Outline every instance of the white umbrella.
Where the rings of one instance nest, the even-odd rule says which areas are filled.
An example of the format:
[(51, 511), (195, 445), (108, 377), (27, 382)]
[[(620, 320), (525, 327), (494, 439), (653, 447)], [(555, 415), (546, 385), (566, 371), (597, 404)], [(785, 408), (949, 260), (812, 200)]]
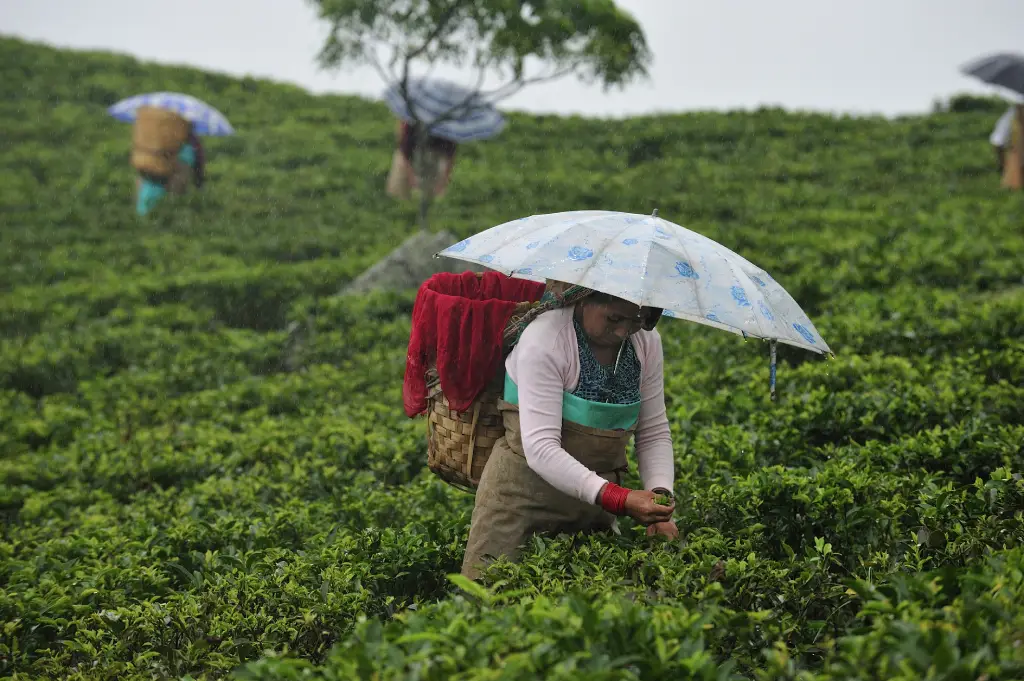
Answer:
[(477, 263), (513, 276), (542, 282), (549, 279), (583, 286), (644, 306), (662, 308), (665, 316), (685, 319), (742, 335), (771, 341), (772, 371), (772, 395), (774, 399), (775, 341), (831, 356), (832, 351), (795, 300), (765, 271), (729, 249), (700, 234), (658, 217), (611, 211), (573, 211), (522, 218), (493, 227), (441, 251), (437, 256)]

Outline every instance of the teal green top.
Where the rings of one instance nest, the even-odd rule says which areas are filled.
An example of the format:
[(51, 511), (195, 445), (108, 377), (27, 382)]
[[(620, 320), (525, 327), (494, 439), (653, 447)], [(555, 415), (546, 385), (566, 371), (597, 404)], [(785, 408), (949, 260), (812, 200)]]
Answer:
[[(139, 216), (143, 216), (150, 212), (155, 205), (168, 193), (164, 185), (147, 178), (142, 178), (137, 197), (137, 212)], [(195, 149), (189, 144), (185, 142), (179, 151), (178, 158), (194, 168), (197, 160)]]
[[(642, 372), (640, 362), (632, 342), (626, 341), (614, 366), (602, 366), (593, 353), (582, 327), (574, 317), (573, 322), (580, 359), (580, 379), (573, 393), (563, 392), (562, 416), (564, 420), (584, 426), (605, 430), (626, 430), (638, 422), (641, 403), (640, 381)], [(506, 373), (504, 392), (504, 400), (518, 406), (518, 387)]]
[(640, 381), (642, 372), (640, 362), (632, 342), (626, 342), (619, 357), (614, 365), (606, 366), (599, 363), (592, 350), (581, 325), (574, 317), (573, 322), (579, 355), (580, 369), (579, 381), (572, 394), (584, 399), (596, 402), (618, 404), (632, 404), (641, 400)]
[[(639, 401), (628, 404), (618, 404), (590, 401), (568, 392), (563, 392), (563, 419), (584, 426), (605, 430), (624, 430), (630, 428), (638, 421), (641, 403)], [(518, 406), (518, 387), (506, 372), (504, 391), (504, 400)]]

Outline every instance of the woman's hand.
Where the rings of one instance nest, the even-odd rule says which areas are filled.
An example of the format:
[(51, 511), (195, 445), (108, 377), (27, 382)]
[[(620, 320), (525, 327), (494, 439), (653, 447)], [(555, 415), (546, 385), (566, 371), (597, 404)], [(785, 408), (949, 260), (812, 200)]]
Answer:
[(669, 520), (669, 521), (659, 523), (655, 523), (647, 527), (647, 536), (661, 535), (671, 539), (676, 539), (679, 535), (678, 529), (674, 521)]
[(658, 523), (671, 522), (672, 514), (675, 508), (675, 499), (667, 507), (653, 502), (657, 495), (653, 492), (644, 490), (630, 490), (625, 502), (625, 511), (627, 515), (646, 525), (652, 525)]

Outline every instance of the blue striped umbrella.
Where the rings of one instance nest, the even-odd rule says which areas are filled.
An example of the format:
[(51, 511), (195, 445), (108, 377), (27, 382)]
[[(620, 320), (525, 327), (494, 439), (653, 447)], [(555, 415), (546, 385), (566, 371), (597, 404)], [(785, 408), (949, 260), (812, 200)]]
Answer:
[(118, 120), (125, 122), (134, 122), (138, 108), (147, 106), (162, 109), (176, 113), (192, 123), (195, 133), (199, 135), (216, 136), (226, 136), (234, 134), (234, 130), (224, 115), (214, 108), (204, 102), (188, 95), (170, 92), (157, 92), (140, 95), (123, 100), (110, 107), (107, 112)]
[[(493, 105), (464, 87), (439, 79), (410, 79), (408, 86), (409, 99), (416, 116), (412, 115), (397, 83), (390, 86), (384, 93), (385, 102), (395, 115), (407, 122), (412, 122), (416, 119), (428, 126), (430, 134), (458, 143), (484, 139), (497, 135), (505, 127), (505, 120)], [(435, 124), (438, 119), (446, 119)]]

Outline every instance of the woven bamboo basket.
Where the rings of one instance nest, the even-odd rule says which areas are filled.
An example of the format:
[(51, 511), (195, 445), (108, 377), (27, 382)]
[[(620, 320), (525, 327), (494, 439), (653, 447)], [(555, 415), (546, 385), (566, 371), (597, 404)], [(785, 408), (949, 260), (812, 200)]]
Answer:
[(178, 153), (182, 145), (188, 138), (190, 123), (182, 117), (172, 112), (152, 107), (141, 107), (137, 112), (133, 132), (133, 147), (131, 157), (131, 165), (139, 172), (153, 177), (164, 178), (170, 177), (174, 173)]
[[(426, 374), (427, 388), (428, 468), (451, 485), (466, 492), (475, 492), (485, 465), (497, 440), (504, 436), (503, 418), (498, 409), (498, 400), (503, 395), (505, 372), (503, 364), (466, 412), (458, 412), (452, 409), (441, 388), (436, 370), (432, 368)], [(532, 303), (519, 303), (511, 318), (522, 315), (531, 307)]]

